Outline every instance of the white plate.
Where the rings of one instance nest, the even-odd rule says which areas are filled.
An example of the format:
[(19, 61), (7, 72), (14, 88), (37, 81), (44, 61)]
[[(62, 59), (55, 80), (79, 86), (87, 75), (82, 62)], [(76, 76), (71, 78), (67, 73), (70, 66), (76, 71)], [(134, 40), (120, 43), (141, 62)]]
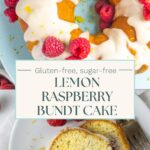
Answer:
[(4, 76), (6, 78), (11, 81), (10, 77), (8, 75), (4, 69), (0, 61), (0, 75)]
[(150, 110), (144, 102), (137, 96), (135, 96), (135, 113), (136, 119), (140, 124), (145, 132), (145, 133), (149, 139), (150, 141)]
[[(65, 127), (54, 128), (49, 126), (45, 120), (40, 120), (36, 121), (30, 120), (17, 120), (15, 124), (13, 129), (11, 137), (9, 146), (9, 150), (39, 150), (44, 147), (47, 149), (49, 145), (51, 140), (63, 129), (67, 126), (68, 127), (74, 126), (78, 126), (79, 123), (77, 123), (73, 121), (69, 122)], [(139, 122), (143, 128), (145, 132), (149, 138), (150, 140), (150, 121), (149, 117), (150, 115), (150, 111), (138, 96), (136, 96), (135, 110), (136, 118)]]
[(9, 150), (44, 150), (41, 148), (45, 148), (47, 150), (50, 144), (50, 141), (63, 129), (67, 127), (74, 127), (79, 126), (79, 123), (72, 121), (71, 121), (66, 125), (62, 127), (50, 127), (46, 121), (44, 120), (37, 120), (39, 121), (33, 120), (17, 120), (15, 124), (13, 129), (11, 137), (9, 146)]
[(0, 123), (1, 121), (0, 128), (0, 150), (8, 150), (8, 146), (9, 142), (10, 133), (12, 130), (13, 124), (14, 126), (15, 118), (15, 111), (13, 105), (14, 107), (14, 99), (15, 91), (13, 90), (0, 90), (0, 102), (1, 106), (0, 113)]

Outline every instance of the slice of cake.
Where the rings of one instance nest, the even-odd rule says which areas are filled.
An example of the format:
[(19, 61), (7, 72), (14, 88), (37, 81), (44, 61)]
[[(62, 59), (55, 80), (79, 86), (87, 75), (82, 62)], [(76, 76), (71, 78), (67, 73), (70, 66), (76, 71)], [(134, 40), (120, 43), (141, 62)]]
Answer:
[(130, 146), (129, 145), (126, 137), (123, 130), (122, 129), (119, 125), (112, 121), (100, 120), (90, 120), (92, 121), (88, 121), (84, 123), (81, 127), (82, 128), (86, 129), (94, 133), (97, 133), (103, 135), (109, 139), (111, 143), (111, 145), (113, 148), (113, 150), (130, 150)]
[(112, 150), (112, 149), (108, 140), (104, 137), (100, 135), (94, 134), (84, 129), (76, 128), (72, 128), (74, 129), (67, 129), (60, 133), (54, 140), (51, 145), (50, 150)]

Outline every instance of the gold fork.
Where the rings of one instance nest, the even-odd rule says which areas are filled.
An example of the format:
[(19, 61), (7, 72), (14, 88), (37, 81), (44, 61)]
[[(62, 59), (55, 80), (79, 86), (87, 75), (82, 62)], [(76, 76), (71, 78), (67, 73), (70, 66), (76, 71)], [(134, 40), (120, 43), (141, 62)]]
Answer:
[(145, 134), (140, 126), (136, 121), (132, 120), (128, 121), (119, 121), (119, 122), (123, 127), (125, 131), (127, 137), (130, 143), (133, 148), (133, 150), (150, 150), (150, 143), (145, 135)]

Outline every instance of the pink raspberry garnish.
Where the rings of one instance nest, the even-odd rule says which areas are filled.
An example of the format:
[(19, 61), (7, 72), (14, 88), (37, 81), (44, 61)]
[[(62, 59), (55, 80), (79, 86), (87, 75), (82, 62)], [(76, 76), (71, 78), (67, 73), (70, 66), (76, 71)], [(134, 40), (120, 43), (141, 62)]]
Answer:
[(99, 0), (95, 5), (95, 10), (99, 15), (100, 10), (105, 3), (106, 5), (106, 0)]
[(0, 89), (4, 89), (2, 90), (9, 89), (14, 89), (15, 88), (13, 84), (4, 77), (2, 76), (0, 76)]
[(17, 4), (19, 0), (4, 0), (6, 6), (9, 7), (15, 7)]
[(104, 4), (106, 5), (103, 5), (100, 11), (100, 16), (101, 20), (105, 21), (106, 22), (112, 22), (115, 12), (115, 10), (114, 6), (113, 6), (109, 4)]
[(144, 4), (144, 8), (143, 13), (145, 20), (150, 20), (150, 4), (146, 4), (145, 6)]
[(10, 22), (12, 23), (16, 21), (18, 18), (18, 16), (16, 14), (15, 8), (7, 8), (4, 12), (5, 16), (7, 16), (8, 17)]
[(67, 122), (67, 120), (47, 120), (48, 124), (51, 126), (57, 127), (58, 126), (62, 126), (66, 124)]
[(74, 56), (70, 56), (65, 59), (67, 60), (80, 60), (78, 57)]
[(14, 89), (14, 85), (12, 84), (6, 84), (2, 86), (1, 85), (0, 89), (6, 89), (4, 90), (10, 89)]
[(150, 0), (139, 0), (140, 3), (145, 4), (150, 4)]
[(64, 51), (65, 48), (63, 43), (59, 40), (56, 38), (52, 36), (51, 37), (47, 37), (44, 42), (42, 49), (43, 54), (48, 57), (55, 57), (61, 55)]
[(69, 51), (76, 57), (80, 59), (83, 59), (87, 57), (90, 52), (90, 44), (88, 40), (84, 38), (78, 38), (74, 40), (69, 44)]
[(8, 80), (4, 79), (6, 78), (1, 78), (3, 79), (0, 79), (0, 86), (4, 86), (4, 85), (8, 84)]
[(99, 27), (102, 32), (104, 29), (111, 27), (109, 26), (111, 26), (111, 22), (106, 22), (101, 20), (100, 23)]

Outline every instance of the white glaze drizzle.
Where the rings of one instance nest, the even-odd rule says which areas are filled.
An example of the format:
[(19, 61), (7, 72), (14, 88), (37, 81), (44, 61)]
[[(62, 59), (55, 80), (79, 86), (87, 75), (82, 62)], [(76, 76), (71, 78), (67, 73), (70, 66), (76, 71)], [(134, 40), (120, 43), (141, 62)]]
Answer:
[[(116, 13), (115, 17), (122, 16), (127, 16), (129, 25), (134, 26), (137, 36), (137, 42), (131, 42), (123, 31), (119, 29), (105, 29), (104, 32), (110, 39), (99, 45), (91, 44), (91, 52), (86, 59), (96, 59), (100, 57), (103, 59), (107, 59), (111, 60), (116, 59), (122, 60), (127, 59), (136, 59), (136, 69), (140, 68), (144, 64), (150, 64), (149, 60), (150, 56), (150, 51), (146, 45), (150, 40), (150, 21), (145, 21), (143, 17), (143, 12), (142, 14), (143, 9), (142, 5), (136, 0), (122, 0), (116, 7)], [(70, 33), (73, 29), (77, 29), (78, 25), (74, 23), (67, 22), (59, 18), (57, 12), (57, 2), (61, 2), (61, 0), (19, 0), (16, 10), (18, 16), (22, 19), (28, 24), (28, 28), (24, 35), (25, 41), (33, 41), (38, 40), (39, 44), (33, 48), (32, 53), (34, 59), (42, 60), (45, 59), (64, 59), (71, 55), (66, 49), (64, 53), (58, 57), (53, 58), (49, 58), (43, 55), (41, 51), (44, 39), (48, 36), (54, 36), (58, 38), (63, 41), (67, 46), (71, 37)], [(135, 49), (138, 52), (135, 58), (129, 51), (127, 45)], [(80, 37), (84, 37), (89, 40), (89, 32), (85, 32), (80, 35)], [(27, 7), (30, 6), (32, 10), (32, 14), (25, 11), (25, 7)], [(78, 0), (70, 0), (76, 4), (78, 3)]]

